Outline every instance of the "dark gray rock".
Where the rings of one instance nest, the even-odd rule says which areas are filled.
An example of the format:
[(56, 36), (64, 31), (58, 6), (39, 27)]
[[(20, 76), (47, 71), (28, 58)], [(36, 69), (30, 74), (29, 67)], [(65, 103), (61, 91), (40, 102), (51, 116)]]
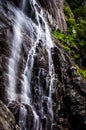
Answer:
[(64, 0), (38, 0), (38, 1), (41, 5), (45, 11), (45, 14), (44, 14), (46, 18), (47, 19), (49, 24), (52, 28), (53, 30), (53, 28), (56, 29), (54, 28), (58, 29), (58, 27), (61, 31), (66, 32), (67, 31), (67, 27), (64, 14), (63, 9), (63, 4)]
[[(20, 111), (21, 111), (22, 121), (24, 120), (25, 117), (24, 117), (24, 110), (26, 110), (27, 111), (27, 117), (26, 117), (26, 120), (25, 120), (26, 126), (28, 129), (32, 130), (33, 127), (33, 123), (34, 123), (34, 115), (33, 114), (32, 108), (29, 105), (22, 104), (15, 101), (13, 101), (12, 102), (8, 104), (8, 107), (11, 111), (12, 112), (16, 120), (16, 123), (19, 124), (19, 118), (21, 118), (20, 116)], [(24, 108), (23, 110), (22, 108)], [(22, 110), (22, 111), (21, 110)], [(21, 119), (20, 119), (21, 120)], [(23, 127), (23, 126), (22, 126)]]
[(18, 126), (16, 125), (14, 116), (13, 115), (10, 111), (5, 105), (6, 104), (3, 104), (0, 100), (0, 130), (19, 130)]
[(53, 105), (54, 113), (56, 113), (55, 118), (55, 122), (57, 122), (56, 128), (59, 130), (62, 130), (66, 129), (71, 130), (69, 129), (77, 130), (75, 129), (82, 130), (82, 129), (85, 130), (86, 128), (86, 81), (83, 79), (78, 75), (77, 74), (75, 64), (73, 61), (74, 60), (70, 60), (71, 56), (65, 52), (63, 50), (60, 46), (57, 45), (57, 47), (53, 49), (55, 50), (53, 56), (53, 60), (55, 56), (56, 58), (57, 56), (57, 60), (54, 60), (54, 64), (56, 69), (55, 69), (57, 76), (56, 84), (57, 82), (57, 84), (55, 93), (53, 93), (53, 97), (54, 103)]

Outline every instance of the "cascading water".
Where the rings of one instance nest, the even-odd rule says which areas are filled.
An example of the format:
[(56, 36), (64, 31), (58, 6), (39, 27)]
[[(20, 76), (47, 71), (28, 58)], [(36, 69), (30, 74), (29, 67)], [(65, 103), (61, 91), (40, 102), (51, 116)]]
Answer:
[[(8, 76), (9, 83), (8, 92), (8, 97), (10, 101), (14, 101), (13, 100), (21, 103), (30, 106), (33, 112), (34, 117), (33, 128), (31, 129), (36, 130), (52, 130), (53, 117), (52, 102), (52, 92), (54, 80), (54, 75), (55, 75), (53, 62), (51, 52), (51, 48), (55, 47), (54, 46), (50, 35), (48, 26), (43, 16), (43, 12), (41, 8), (36, 1), (37, 0), (30, 0), (30, 2), (29, 2), (34, 11), (35, 15), (35, 21), (31, 20), (30, 16), (29, 19), (25, 14), (24, 15), (25, 11), (27, 0), (22, 0), (22, 1), (20, 4), (20, 11), (19, 9), (10, 7), (12, 11), (13, 11), (15, 16), (14, 20), (13, 29), (14, 34), (12, 42), (11, 55), (9, 59)], [(35, 61), (35, 56), (36, 58), (37, 54), (36, 50), (39, 45), (40, 40), (42, 42), (46, 49), (48, 57), (48, 73), (46, 78), (46, 88), (49, 88), (48, 93), (49, 94), (46, 94), (43, 92), (43, 88), (41, 86), (41, 76), (43, 73), (43, 69), (41, 68), (39, 68), (38, 77), (38, 93), (41, 93), (41, 96), (38, 105), (38, 111), (37, 109), (34, 104), (36, 104), (35, 103), (32, 96), (33, 95), (31, 85), (33, 74), (34, 65)], [(23, 74), (22, 75), (22, 81), (21, 93), (17, 95), (16, 91), (17, 83), (17, 78), (16, 80), (18, 69), (18, 65), (21, 55), (21, 49), (23, 42), (24, 37), (23, 35), (23, 31), (26, 27), (29, 33), (29, 37), (31, 37), (31, 47), (29, 50), (27, 59)], [(26, 109), (24, 106), (20, 109), (19, 126), (21, 129), (22, 130), (30, 130), (30, 127), (26, 125), (27, 115), (28, 114)], [(42, 117), (44, 120), (45, 118), (45, 123), (43, 127)], [(45, 105), (47, 110), (45, 110), (44, 104), (47, 104)], [(48, 76), (49, 78), (49, 80), (47, 80)], [(34, 37), (35, 34), (36, 35), (35, 38)]]
[[(18, 67), (16, 66), (18, 66), (18, 62), (20, 57), (21, 50), (22, 40), (22, 32), (21, 34), (22, 29), (23, 19), (21, 13), (16, 10), (14, 10), (15, 16), (13, 28), (14, 34), (12, 42), (12, 45), (11, 56), (9, 60), (9, 69), (8, 67), (9, 75), (9, 86), (8, 91), (9, 95), (8, 93), (9, 97), (10, 95), (9, 91), (10, 93), (11, 91), (12, 95), (11, 99), (14, 100), (16, 99), (16, 94), (15, 90), (16, 82), (16, 76)], [(21, 5), (21, 7), (20, 7), (22, 11), (23, 13), (24, 11), (26, 1), (24, 0), (25, 1), (22, 0)]]

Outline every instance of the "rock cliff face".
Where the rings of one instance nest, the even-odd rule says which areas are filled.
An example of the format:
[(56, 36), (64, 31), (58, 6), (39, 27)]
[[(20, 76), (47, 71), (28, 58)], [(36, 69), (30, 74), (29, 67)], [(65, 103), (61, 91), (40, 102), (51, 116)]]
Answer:
[(67, 27), (64, 14), (63, 11), (63, 2), (65, 1), (61, 0), (48, 0), (50, 1), (46, 0), (48, 1), (44, 0), (38, 0), (41, 5), (45, 11), (45, 15), (48, 20), (48, 24), (49, 23), (51, 27), (55, 29), (56, 28), (57, 29), (58, 27), (61, 31), (66, 32), (67, 31)]
[(64, 129), (71, 130), (69, 129), (77, 130), (75, 129), (83, 130), (81, 129), (85, 130), (86, 128), (85, 120), (86, 116), (86, 97), (86, 83), (81, 77), (77, 75), (76, 70), (76, 68), (74, 62), (71, 60), (70, 59), (71, 57), (58, 46), (57, 49), (55, 47), (55, 53), (54, 57), (58, 57), (59, 58), (55, 59), (55, 65), (58, 66), (54, 68), (56, 68), (57, 78), (57, 85), (56, 90), (53, 96), (54, 98), (54, 108), (56, 115), (55, 114), (55, 119), (57, 123), (55, 129), (66, 130)]
[[(53, 106), (54, 120), (53, 118), (52, 129), (55, 130), (86, 130), (86, 83), (81, 77), (77, 75), (76, 70), (75, 64), (70, 56), (59, 44), (55, 44), (54, 48), (51, 49), (51, 52), (55, 70), (55, 76), (53, 84), (54, 87), (52, 91)], [(15, 7), (19, 12), (19, 1), (15, 0), (9, 1), (11, 0), (2, 0), (4, 1), (0, 1), (0, 98), (8, 107), (14, 115), (17, 124), (19, 124), (20, 112), (20, 110), (24, 109), (28, 113), (25, 120), (26, 121), (25, 125), (31, 130), (35, 130), (38, 129), (33, 127), (34, 121), (34, 117), (33, 108), (25, 103), (20, 103), (21, 99), (22, 91), (22, 82), (20, 81), (23, 81), (22, 75), (24, 74), (24, 70), (27, 63), (28, 56), (28, 52), (29, 52), (31, 47), (32, 41), (33, 39), (33, 44), (37, 36), (35, 30), (32, 37), (32, 35), (30, 35), (30, 31), (32, 31), (34, 27), (30, 28), (28, 32), (28, 30), (26, 26), (24, 26), (22, 30), (21, 30), (23, 38), (20, 55), (20, 57), (19, 62), (17, 58), (16, 57), (16, 62), (18, 62), (18, 64), (17, 69), (15, 65), (14, 70), (17, 71), (16, 78), (16, 101), (9, 102), (8, 93), (9, 77), (8, 79), (9, 71), (8, 72), (9, 64), (9, 60), (11, 53), (12, 44), (12, 40), (14, 35), (13, 26), (16, 22), (14, 20), (15, 15), (13, 11), (10, 5), (8, 1), (12, 4), (12, 7)], [(31, 84), (30, 83), (31, 87), (32, 96), (31, 94), (32, 102), (33, 104), (34, 102), (34, 107), (36, 111), (39, 116), (42, 123), (43, 128), (42, 130), (50, 129), (51, 130), (50, 123), (51, 125), (51, 113), (48, 112), (48, 100), (47, 96), (49, 92), (49, 83), (47, 87), (47, 84), (50, 79), (50, 75), (48, 75), (48, 53), (46, 49), (45, 45), (41, 39), (40, 39), (36, 47), (36, 55), (34, 55), (34, 62), (32, 71)], [(62, 31), (66, 32), (66, 23), (64, 18), (63, 9), (63, 1), (61, 0), (38, 0), (39, 3), (42, 7), (45, 13), (44, 15), (48, 21), (50, 26), (53, 28), (57, 28), (57, 25)], [(36, 19), (35, 16), (36, 15), (32, 5), (30, 5), (30, 1), (28, 0), (27, 0), (26, 9), (25, 7), (26, 17), (25, 18), (29, 21), (28, 17), (37, 24), (38, 24)], [(41, 106), (40, 100), (44, 101), (42, 103), (43, 107), (44, 115), (42, 115), (40, 110)], [(43, 22), (40, 17), (40, 22), (45, 31), (45, 27)], [(2, 121), (2, 117), (1, 116), (0, 124), (0, 128), (2, 128), (2, 122), (4, 125), (4, 121)], [(10, 128), (4, 128), (0, 130), (10, 130), (12, 129)], [(43, 100), (41, 99), (43, 95), (41, 94), (45, 94), (45, 98)], [(15, 124), (13, 121), (13, 128), (12, 130), (15, 130), (14, 125)], [(22, 118), (24, 118), (24, 113), (21, 114)], [(8, 120), (8, 127), (10, 126), (10, 122)], [(40, 7), (37, 7), (39, 11), (40, 11)], [(53, 40), (54, 42), (58, 42), (54, 39)], [(22, 124), (22, 130), (24, 126)], [(27, 65), (30, 66), (30, 63)], [(31, 26), (29, 23), (29, 27)], [(25, 85), (23, 85), (24, 89)], [(11, 93), (9, 94), (13, 96)], [(14, 84), (13, 81), (12, 84)], [(1, 110), (0, 113), (1, 115)], [(48, 124), (47, 122), (48, 119)]]
[(0, 130), (19, 130), (19, 129), (15, 122), (15, 119), (13, 115), (5, 105), (0, 101)]

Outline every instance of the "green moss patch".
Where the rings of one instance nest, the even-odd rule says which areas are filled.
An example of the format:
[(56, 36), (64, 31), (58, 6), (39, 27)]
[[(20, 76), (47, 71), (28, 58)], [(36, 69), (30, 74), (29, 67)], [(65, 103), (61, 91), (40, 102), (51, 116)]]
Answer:
[(77, 74), (80, 75), (85, 79), (86, 79), (86, 69), (84, 70), (80, 68), (78, 67), (80, 66), (76, 66), (77, 70)]

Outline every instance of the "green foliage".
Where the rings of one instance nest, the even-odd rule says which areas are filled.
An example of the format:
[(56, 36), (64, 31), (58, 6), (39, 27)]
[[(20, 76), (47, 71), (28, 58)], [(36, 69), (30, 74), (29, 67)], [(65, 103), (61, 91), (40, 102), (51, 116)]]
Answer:
[(81, 6), (85, 3), (85, 0), (71, 0), (73, 1), (69, 0), (66, 0), (72, 9), (73, 10)]
[(74, 49), (75, 46), (76, 48), (76, 44), (75, 40), (76, 40), (74, 36), (75, 35), (65, 34), (58, 30), (56, 30), (52, 32), (53, 36), (58, 39), (58, 43), (62, 45), (64, 49), (70, 53), (74, 58), (76, 60), (80, 59), (79, 58), (79, 53), (78, 55)]
[[(64, 11), (66, 18), (66, 20), (68, 28), (67, 32), (68, 36), (68, 42), (70, 42), (70, 47), (72, 47), (76, 46), (76, 48), (80, 51), (77, 53), (81, 53), (78, 55), (77, 56), (75, 51), (71, 51), (73, 52), (73, 57), (74, 55), (75, 59), (78, 59), (78, 62), (76, 61), (79, 65), (79, 62), (82, 66), (83, 62), (82, 64), (79, 60), (82, 56), (83, 58), (85, 54), (86, 56), (86, 4), (85, 0), (75, 0), (69, 1), (71, 0), (66, 0), (65, 3), (66, 3), (64, 7)], [(68, 14), (69, 12), (69, 16)]]
[(65, 39), (65, 35), (64, 34), (59, 31), (61, 30), (55, 30), (54, 32), (53, 30), (53, 35), (56, 39), (57, 37), (59, 41), (63, 42)]
[[(52, 32), (54, 37), (58, 39), (58, 43), (62, 45), (62, 46), (66, 51), (70, 53), (74, 60), (75, 60), (76, 64), (78, 64), (77, 68), (77, 72), (78, 74), (83, 76), (86, 80), (86, 71), (84, 61), (82, 61), (82, 59), (86, 54), (86, 4), (82, 4), (86, 1), (82, 0), (75, 0), (69, 1), (71, 0), (66, 0), (64, 6), (65, 4), (64, 8), (64, 12), (66, 17), (67, 27), (68, 25), (67, 34), (62, 33), (60, 30), (55, 30)], [(85, 68), (83, 69), (80, 68)]]
[(70, 18), (73, 17), (73, 14), (69, 6), (67, 5), (65, 6), (64, 7), (64, 12), (66, 16), (66, 17)]
[(74, 11), (75, 17), (77, 18), (86, 20), (86, 3), (85, 5), (78, 7), (80, 8), (75, 8)]
[[(80, 1), (76, 0), (71, 0), (73, 1), (65, 0), (67, 1), (65, 6), (64, 7), (64, 12), (66, 17), (66, 21), (68, 26), (68, 34), (71, 34), (76, 33), (77, 40), (78, 38), (79, 40), (80, 41), (86, 41), (86, 5), (85, 1), (83, 0), (78, 0)], [(85, 4), (83, 4), (84, 2)], [(70, 8), (71, 7), (73, 8)]]
[[(66, 17), (66, 20), (68, 28), (67, 33), (68, 33), (67, 38), (67, 42), (69, 42), (68, 46), (71, 50), (71, 54), (75, 60), (75, 61), (78, 65), (77, 68), (77, 72), (78, 74), (83, 76), (86, 80), (86, 67), (84, 63), (83, 65), (84, 61), (82, 61), (83, 58), (86, 54), (86, 1), (84, 0), (75, 0), (69, 1), (71, 0), (65, 0), (64, 12)], [(78, 49), (73, 49), (76, 48)], [(83, 68), (85, 69), (80, 69)], [(77, 50), (79, 51), (76, 51)]]
[(80, 68), (78, 67), (80, 66), (76, 66), (77, 72), (77, 74), (82, 76), (82, 77), (86, 79), (86, 70), (84, 70)]
[(73, 18), (69, 18), (68, 20), (67, 18), (67, 22), (68, 26), (72, 27), (75, 26), (76, 22), (75, 24), (75, 19)]
[(70, 53), (71, 53), (71, 49), (66, 45), (62, 44), (63, 48)]
[(68, 34), (70, 34), (73, 35), (71, 34), (76, 33), (75, 29), (76, 25), (76, 20), (75, 22), (74, 16), (68, 4), (66, 2), (66, 5), (64, 7), (64, 11), (66, 18), (67, 25), (68, 27), (68, 31), (67, 29)]
[(80, 20), (77, 25), (76, 28), (77, 34), (77, 38), (81, 40), (82, 41), (86, 41), (86, 21), (84, 20)]

